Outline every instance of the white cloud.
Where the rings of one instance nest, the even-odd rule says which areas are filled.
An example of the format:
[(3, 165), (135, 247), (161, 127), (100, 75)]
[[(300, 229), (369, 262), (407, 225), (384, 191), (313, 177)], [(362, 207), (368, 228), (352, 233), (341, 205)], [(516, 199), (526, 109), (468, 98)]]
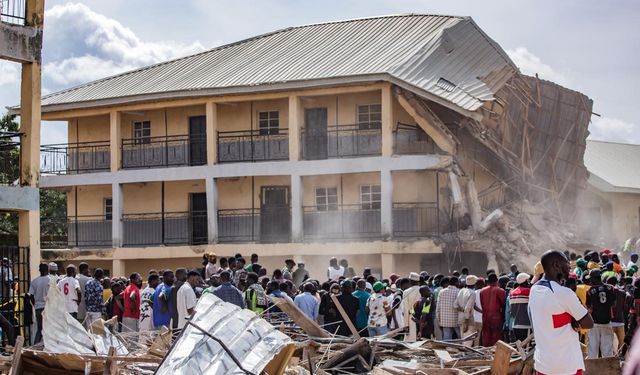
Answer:
[(20, 81), (21, 75), (20, 64), (12, 62), (5, 60), (0, 60), (0, 85), (12, 84), (16, 83)]
[(551, 66), (545, 63), (537, 56), (531, 52), (526, 47), (520, 46), (513, 49), (508, 49), (506, 52), (513, 61), (520, 69), (522, 73), (532, 76), (536, 74), (542, 79), (548, 80), (559, 84), (567, 86), (569, 82), (567, 78), (561, 73), (552, 68)]
[(83, 4), (67, 3), (48, 9), (45, 15), (46, 23), (45, 28), (43, 80), (50, 86), (68, 86), (83, 83), (140, 67), (203, 51), (204, 47), (197, 41), (190, 44), (181, 44), (170, 41), (150, 42), (140, 40), (134, 32), (117, 21), (95, 12)]
[(611, 141), (625, 143), (640, 144), (640, 126), (617, 118), (599, 117), (594, 116), (589, 127), (590, 134), (589, 139), (598, 140)]

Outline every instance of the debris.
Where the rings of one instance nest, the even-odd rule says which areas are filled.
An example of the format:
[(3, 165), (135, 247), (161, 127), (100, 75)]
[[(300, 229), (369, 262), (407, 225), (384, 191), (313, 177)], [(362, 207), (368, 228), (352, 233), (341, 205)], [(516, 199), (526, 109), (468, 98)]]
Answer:
[(328, 338), (330, 335), (327, 331), (323, 329), (314, 321), (310, 319), (288, 299), (272, 297), (274, 303), (291, 319), (306, 332), (309, 336), (314, 337)]
[(478, 233), (484, 233), (504, 215), (503, 211), (500, 209), (496, 209), (490, 214), (482, 220), (480, 224), (478, 229)]
[(339, 301), (335, 295), (331, 294), (330, 297), (336, 306), (343, 320), (348, 327), (352, 334), (356, 339), (360, 339), (360, 336), (358, 331), (344, 309)]

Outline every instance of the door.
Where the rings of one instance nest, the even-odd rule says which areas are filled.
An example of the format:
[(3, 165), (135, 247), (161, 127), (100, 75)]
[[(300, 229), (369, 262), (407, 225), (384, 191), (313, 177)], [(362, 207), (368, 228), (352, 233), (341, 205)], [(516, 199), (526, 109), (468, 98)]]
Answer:
[(325, 107), (323, 108), (315, 108), (305, 109), (305, 140), (304, 145), (306, 153), (305, 154), (305, 159), (312, 160), (327, 159), (328, 155), (328, 141), (327, 108)]
[(207, 210), (206, 193), (190, 193), (190, 208), (189, 223), (191, 236), (190, 241), (191, 244), (206, 244), (208, 241)]
[(204, 165), (207, 161), (206, 138), (206, 116), (195, 116), (189, 118), (189, 165)]
[(291, 218), (289, 198), (289, 186), (263, 186), (261, 189), (260, 200), (261, 198), (260, 216), (261, 242), (289, 242), (291, 230)]

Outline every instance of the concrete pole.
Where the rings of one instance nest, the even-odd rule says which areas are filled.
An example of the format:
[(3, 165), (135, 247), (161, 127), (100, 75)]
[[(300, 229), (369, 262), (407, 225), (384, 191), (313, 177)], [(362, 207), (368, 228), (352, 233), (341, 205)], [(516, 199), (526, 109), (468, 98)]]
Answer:
[(121, 154), (121, 113), (113, 110), (110, 114), (110, 161), (111, 171), (116, 172), (120, 168), (122, 155)]
[(129, 276), (125, 274), (125, 265), (123, 260), (114, 259), (113, 261), (112, 259), (112, 264), (111, 277), (118, 276), (123, 276), (127, 277)]
[(217, 217), (218, 205), (218, 194), (216, 180), (212, 178), (208, 178), (206, 181), (206, 199), (207, 203), (208, 241), (209, 244), (214, 244), (218, 242), (218, 221)]
[(303, 194), (302, 177), (298, 175), (291, 175), (291, 226), (292, 242), (303, 242)]
[(289, 97), (288, 129), (289, 127), (289, 160), (294, 161), (300, 160), (300, 131), (301, 125), (300, 98), (294, 94)]
[(207, 161), (207, 165), (213, 165), (217, 163), (217, 132), (218, 128), (217, 111), (217, 104), (213, 102), (206, 102), (206, 129)]
[(112, 247), (117, 248), (122, 247), (124, 234), (123, 231), (123, 224), (122, 220), (123, 210), (123, 196), (122, 185), (118, 183), (112, 183)]
[(388, 278), (390, 274), (396, 272), (395, 259), (395, 258), (394, 254), (382, 253), (381, 254), (381, 268), (382, 278)]
[(381, 197), (381, 234), (383, 239), (388, 240), (393, 236), (393, 211), (392, 207), (393, 203), (393, 181), (391, 171), (387, 169), (388, 170), (381, 170), (380, 173)]
[(381, 127), (382, 131), (381, 135), (382, 139), (382, 156), (392, 156), (393, 152), (393, 129), (394, 125), (393, 120), (393, 97), (390, 84), (383, 86), (381, 93), (381, 116), (382, 120)]

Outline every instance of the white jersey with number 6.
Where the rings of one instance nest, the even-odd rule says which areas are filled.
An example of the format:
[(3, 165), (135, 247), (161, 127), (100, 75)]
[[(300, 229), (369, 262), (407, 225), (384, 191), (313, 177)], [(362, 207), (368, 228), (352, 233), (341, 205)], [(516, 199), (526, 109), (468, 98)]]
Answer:
[(72, 313), (78, 313), (78, 304), (77, 302), (78, 298), (77, 291), (80, 287), (79, 281), (75, 278), (66, 276), (58, 282), (58, 287), (63, 295), (67, 312)]

